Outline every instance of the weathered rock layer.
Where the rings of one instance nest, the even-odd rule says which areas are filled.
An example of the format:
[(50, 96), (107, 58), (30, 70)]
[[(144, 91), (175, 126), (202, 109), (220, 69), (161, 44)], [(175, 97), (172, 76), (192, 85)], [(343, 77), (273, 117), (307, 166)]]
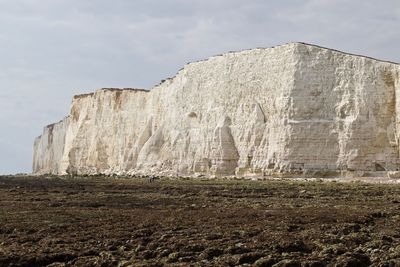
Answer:
[(46, 127), (42, 135), (35, 139), (33, 173), (74, 174), (140, 174), (225, 176), (230, 175), (266, 175), (277, 173), (360, 171), (397, 171), (399, 167), (400, 107), (400, 65), (301, 43), (292, 43), (272, 48), (251, 50), (229, 53), (186, 65), (174, 78), (166, 80), (149, 91), (130, 89), (100, 89), (94, 93), (74, 97), (69, 116), (60, 122)]

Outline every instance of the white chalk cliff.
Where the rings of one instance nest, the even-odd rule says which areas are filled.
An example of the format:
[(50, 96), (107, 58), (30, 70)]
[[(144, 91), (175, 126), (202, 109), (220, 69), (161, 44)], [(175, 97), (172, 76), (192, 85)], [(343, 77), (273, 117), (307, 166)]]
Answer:
[(400, 65), (302, 43), (291, 43), (271, 48), (249, 50), (224, 54), (186, 65), (175, 77), (166, 80), (149, 91), (130, 89), (100, 89), (93, 93), (73, 97), (70, 115), (58, 123), (47, 126), (34, 143), (33, 172), (39, 174), (133, 174), (229, 176), (266, 175), (282, 173), (357, 171), (395, 171), (399, 169), (400, 107)]

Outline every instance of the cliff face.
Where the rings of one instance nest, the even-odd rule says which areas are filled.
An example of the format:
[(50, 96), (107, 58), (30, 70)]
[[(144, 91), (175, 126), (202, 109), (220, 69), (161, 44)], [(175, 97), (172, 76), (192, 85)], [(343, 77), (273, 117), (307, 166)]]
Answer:
[(46, 126), (43, 131), (42, 135), (36, 138), (34, 142), (34, 148), (33, 169), (34, 173), (38, 172), (43, 173), (59, 173), (61, 160), (64, 152), (65, 142), (65, 137), (67, 129), (69, 125), (69, 117), (68, 117), (57, 123)]
[(397, 170), (399, 165), (400, 65), (348, 54), (302, 43), (293, 43), (272, 48), (251, 50), (226, 54), (186, 65), (174, 78), (165, 81), (150, 91), (136, 90), (101, 89), (92, 94), (75, 96), (73, 100), (70, 115), (59, 123), (46, 127), (42, 135), (35, 140), (33, 173), (122, 174), (145, 174), (180, 175), (200, 174), (209, 175), (263, 175), (272, 173), (311, 170), (359, 170), (366, 171)]

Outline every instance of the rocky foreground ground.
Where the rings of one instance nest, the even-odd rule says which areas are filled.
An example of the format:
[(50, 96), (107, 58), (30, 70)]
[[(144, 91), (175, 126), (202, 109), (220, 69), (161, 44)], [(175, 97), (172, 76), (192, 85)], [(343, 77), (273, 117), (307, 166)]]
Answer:
[(176, 180), (160, 179), (151, 184), (145, 179), (82, 178), (64, 179), (57, 177), (0, 177), (0, 266), (238, 266), (400, 266), (400, 184), (339, 183), (335, 182), (210, 180)]

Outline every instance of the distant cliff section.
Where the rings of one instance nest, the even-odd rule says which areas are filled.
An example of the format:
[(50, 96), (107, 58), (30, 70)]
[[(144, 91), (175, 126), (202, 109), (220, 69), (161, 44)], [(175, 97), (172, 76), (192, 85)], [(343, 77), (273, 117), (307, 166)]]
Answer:
[(102, 89), (90, 94), (74, 96), (69, 116), (58, 123), (45, 127), (42, 135), (36, 138), (34, 146), (33, 172), (37, 174), (89, 174), (199, 176), (260, 176), (294, 174), (298, 175), (352, 172), (367, 172), (398, 171), (400, 164), (399, 152), (400, 120), (400, 65), (302, 43), (292, 43), (270, 48), (257, 49), (228, 53), (186, 65), (175, 77), (164, 81), (149, 91), (132, 89)]

